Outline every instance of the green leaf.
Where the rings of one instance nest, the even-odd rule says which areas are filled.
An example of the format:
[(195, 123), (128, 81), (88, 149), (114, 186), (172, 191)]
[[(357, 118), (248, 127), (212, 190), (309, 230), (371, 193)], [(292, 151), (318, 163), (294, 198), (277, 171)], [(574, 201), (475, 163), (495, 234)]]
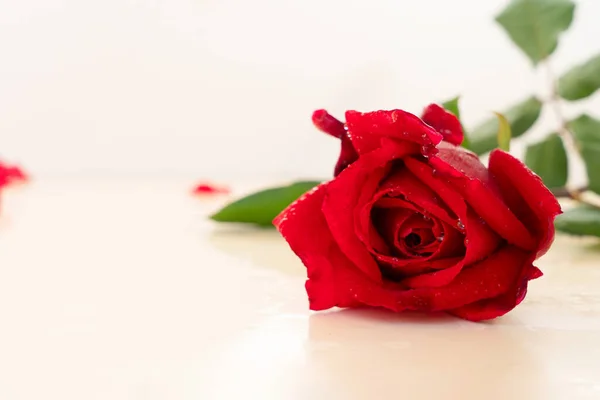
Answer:
[(464, 125), (460, 119), (460, 110), (459, 105), (460, 95), (455, 97), (442, 103), (442, 106), (456, 116), (459, 121), (463, 130), (464, 138), (461, 146), (468, 149), (470, 148), (470, 144), (466, 129), (465, 130)]
[(551, 189), (564, 187), (567, 181), (568, 173), (568, 168), (567, 155), (562, 140), (557, 133), (553, 133), (540, 142), (531, 145), (527, 147), (525, 157), (525, 162), (528, 167), (541, 177), (545, 185)]
[[(502, 113), (506, 118), (510, 125), (513, 138), (518, 137), (525, 133), (535, 123), (539, 116), (542, 108), (542, 104), (536, 97), (532, 97), (514, 106)], [(471, 150), (478, 154), (483, 154), (495, 148), (497, 144), (497, 136), (499, 128), (498, 118), (492, 117), (470, 131), (469, 138)]]
[(576, 100), (583, 99), (591, 95), (600, 88), (600, 55), (596, 55), (596, 56), (584, 63), (573, 68), (562, 76), (558, 81), (558, 94), (566, 100)]
[(442, 103), (442, 107), (449, 111), (453, 114), (460, 120), (459, 99), (461, 98), (458, 96), (453, 98)]
[(600, 121), (585, 114), (568, 123), (570, 129), (574, 136), (578, 148), (586, 166), (588, 178), (589, 189), (600, 194)]
[(557, 46), (560, 34), (568, 29), (573, 19), (575, 4), (569, 0), (512, 0), (505, 10), (496, 16), (496, 21), (504, 28), (511, 39), (530, 59), (535, 66), (553, 53)]
[(303, 194), (321, 183), (317, 181), (299, 181), (286, 186), (271, 188), (257, 192), (229, 204), (210, 217), (213, 221), (224, 222), (245, 223), (254, 224), (262, 226), (272, 226), (272, 222), (275, 217), (289, 205)]
[(497, 139), (498, 147), (505, 151), (510, 151), (510, 142), (512, 134), (510, 125), (505, 116), (500, 113), (495, 112), (495, 114), (498, 119), (499, 127), (498, 126)]
[(600, 237), (600, 209), (595, 208), (588, 206), (578, 206), (568, 210), (556, 218), (555, 222), (555, 226), (558, 231), (574, 235), (588, 235)]

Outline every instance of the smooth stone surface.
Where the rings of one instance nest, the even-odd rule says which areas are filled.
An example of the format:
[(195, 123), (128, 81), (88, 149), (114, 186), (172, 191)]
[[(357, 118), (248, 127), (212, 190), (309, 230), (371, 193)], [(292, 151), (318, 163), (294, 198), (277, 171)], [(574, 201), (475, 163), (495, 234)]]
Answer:
[(600, 241), (560, 236), (550, 253), (537, 263), (546, 275), (531, 284), (526, 302), (509, 315), (490, 323), (474, 324), (443, 315), (395, 314), (370, 310), (309, 313), (304, 290), (304, 268), (275, 231), (213, 225), (204, 217), (228, 198), (194, 199), (187, 193), (193, 182), (123, 181), (42, 181), (6, 194), (0, 224), (0, 399), (112, 399), (312, 399), (345, 400), (386, 398), (421, 399), (599, 399), (600, 391)]

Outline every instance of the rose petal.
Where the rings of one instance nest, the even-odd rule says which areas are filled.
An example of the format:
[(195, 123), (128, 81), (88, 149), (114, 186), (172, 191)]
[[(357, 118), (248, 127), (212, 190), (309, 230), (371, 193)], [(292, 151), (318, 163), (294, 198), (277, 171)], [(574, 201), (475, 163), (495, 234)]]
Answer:
[(11, 185), (19, 183), (26, 183), (29, 179), (28, 175), (18, 166), (13, 166), (0, 162), (0, 188)]
[[(404, 279), (400, 282), (410, 288), (440, 287), (448, 284), (460, 273), (463, 268), (481, 260), (493, 253), (497, 249), (501, 242), (500, 238), (492, 231), (488, 227), (481, 219), (474, 215), (470, 207), (467, 212), (467, 217), (465, 221), (466, 238), (464, 243), (466, 250), (463, 258), (445, 270), (432, 272)], [(447, 230), (452, 233), (455, 230)]]
[(519, 219), (511, 211), (505, 203), (495, 183), (475, 154), (463, 149), (443, 142), (439, 147), (438, 155), (430, 158), (430, 164), (438, 171), (437, 176), (451, 184), (464, 198), (477, 214), (486, 221), (494, 231), (510, 243), (528, 250), (535, 248), (535, 240)]
[(339, 157), (334, 170), (334, 177), (336, 177), (346, 168), (358, 159), (358, 154), (354, 148), (349, 136), (347, 132), (343, 132), (345, 133), (341, 137), (341, 148)]
[(465, 237), (463, 233), (456, 229), (457, 228), (444, 222), (442, 223), (443, 229), (443, 234), (438, 239), (440, 242), (439, 251), (436, 255), (436, 258), (442, 258), (460, 256), (464, 257), (465, 253), (465, 248), (464, 243)]
[(522, 302), (526, 295), (528, 286), (528, 280), (536, 279), (541, 276), (541, 271), (533, 266), (528, 268), (524, 268), (520, 276), (516, 281), (514, 287), (505, 293), (493, 298), (481, 300), (455, 309), (449, 310), (450, 313), (464, 319), (476, 322), (496, 318), (506, 314)]
[[(406, 289), (412, 287), (410, 286), (414, 281), (410, 280), (413, 277), (423, 276), (429, 274), (452, 267), (461, 261), (463, 257), (455, 257), (453, 258), (446, 258), (416, 263), (410, 263), (400, 269), (392, 265), (384, 264), (381, 267), (385, 277), (402, 285)], [(416, 281), (414, 287), (425, 287), (428, 285), (419, 285), (419, 281)]]
[(346, 131), (344, 125), (344, 123), (340, 121), (323, 109), (320, 109), (313, 112), (312, 121), (316, 128), (323, 132), (340, 139), (345, 135)]
[(406, 278), (400, 281), (400, 283), (410, 288), (433, 288), (445, 286), (452, 282), (461, 271), (464, 264), (461, 258), (457, 260), (446, 262), (450, 265), (443, 269), (436, 271)]
[(347, 168), (335, 179), (328, 184), (327, 194), (323, 203), (322, 210), (332, 235), (342, 251), (366, 276), (376, 281), (381, 281), (381, 274), (377, 264), (372, 256), (359, 239), (354, 229), (355, 211), (357, 207), (359, 198), (365, 199), (370, 197), (375, 193), (365, 190), (366, 186), (374, 188), (379, 181), (389, 162), (396, 158), (402, 158), (419, 151), (417, 147), (408, 143), (390, 142), (378, 150), (362, 156), (355, 162)]
[[(426, 220), (422, 214), (416, 214), (414, 213), (400, 225), (398, 230), (396, 230), (394, 238), (396, 248), (402, 248), (402, 251), (414, 258), (422, 258), (432, 255), (437, 248), (439, 244), (433, 235), (432, 230), (437, 221), (434, 222), (430, 219)], [(407, 241), (410, 235), (417, 235), (420, 241), (423, 241), (417, 245), (410, 245)], [(434, 250), (427, 253), (427, 245), (431, 244), (432, 240), (434, 242)]]
[(204, 182), (196, 185), (192, 190), (192, 194), (197, 195), (209, 195), (226, 194), (230, 193), (230, 189), (226, 187), (222, 186), (217, 186), (210, 183)]
[(464, 136), (461, 124), (454, 114), (453, 114), (436, 104), (431, 104), (423, 110), (422, 119), (423, 121), (434, 128), (438, 132), (443, 135), (444, 139), (443, 140), (456, 145), (460, 145), (462, 143)]
[[(406, 166), (416, 177), (420, 182), (439, 196), (443, 203), (460, 219), (465, 219), (466, 217), (467, 208), (463, 198), (456, 190), (445, 181), (436, 176), (432, 167), (425, 163), (413, 158), (406, 158), (404, 162)], [(454, 220), (447, 222), (453, 223), (458, 221)]]
[(419, 310), (435, 311), (453, 309), (484, 299), (496, 297), (504, 293), (512, 287), (518, 279), (521, 272), (525, 267), (524, 263), (527, 261), (528, 254), (514, 246), (506, 246), (486, 259), (468, 268), (463, 269), (452, 281), (443, 287), (416, 289), (402, 292), (399, 301), (409, 308), (411, 303)]
[(339, 157), (334, 170), (334, 177), (340, 174), (344, 169), (358, 158), (358, 155), (352, 144), (343, 122), (340, 121), (331, 115), (324, 109), (320, 109), (315, 111), (312, 116), (313, 123), (317, 129), (341, 140), (341, 148)]
[(466, 235), (465, 244), (466, 250), (464, 262), (466, 266), (483, 259), (494, 252), (501, 243), (501, 238), (493, 231), (489, 227), (483, 220), (476, 215), (471, 208), (468, 208), (465, 224)]
[[(328, 183), (316, 187), (293, 203), (274, 220), (274, 224), (296, 254), (307, 268), (308, 279), (306, 285), (311, 310), (322, 310), (337, 306), (348, 307), (356, 306), (361, 304), (351, 298), (343, 300), (338, 299), (338, 289), (340, 285), (347, 285), (352, 286), (351, 278), (355, 279), (357, 286), (367, 280), (365, 276), (351, 271), (356, 269), (346, 257), (342, 254), (330, 233), (321, 209)], [(346, 279), (335, 271), (346, 271)], [(320, 240), (314, 240), (314, 236), (305, 234), (312, 231)]]
[[(386, 308), (397, 312), (406, 310), (427, 311), (454, 311), (462, 307), (486, 299), (498, 297), (514, 286), (519, 277), (520, 272), (526, 268), (527, 254), (515, 246), (507, 246), (493, 255), (479, 263), (463, 270), (447, 285), (437, 288), (402, 289), (402, 285), (384, 281), (382, 285), (365, 279), (356, 269), (346, 268), (344, 263), (338, 261), (340, 255), (334, 251), (330, 252), (338, 260), (335, 264), (335, 274), (336, 282), (340, 284), (335, 287), (337, 298), (337, 305), (344, 304), (361, 304), (370, 306)], [(311, 299), (323, 289), (332, 290), (331, 286), (320, 281), (317, 287), (315, 283), (307, 286), (311, 289)], [(525, 295), (521, 291), (517, 293), (521, 297)]]
[(378, 111), (366, 113), (351, 111), (346, 111), (346, 123), (350, 137), (355, 148), (359, 154), (364, 154), (381, 147), (381, 139), (385, 137), (397, 141), (415, 143), (423, 147), (426, 153), (434, 151), (434, 147), (442, 140), (442, 135), (437, 132), (431, 127), (414, 115), (401, 110), (392, 110), (390, 111)]
[[(465, 247), (463, 242), (464, 236), (455, 229), (442, 222), (441, 223), (444, 228), (444, 235), (441, 241), (430, 255), (416, 257), (408, 252), (404, 258), (392, 255), (382, 254), (378, 252), (373, 252), (377, 260), (381, 263), (381, 267), (387, 271), (388, 276), (392, 276), (397, 280), (415, 275), (427, 273), (433, 270), (441, 268), (432, 265), (438, 261), (443, 261), (449, 257), (464, 256)], [(395, 237), (395, 231), (389, 230), (386, 236)], [(402, 248), (403, 244), (396, 244), (401, 252), (407, 252)], [(439, 221), (433, 220), (434, 226)]]
[[(402, 279), (400, 283), (410, 288), (440, 287), (449, 284), (460, 272), (465, 266), (471, 264), (475, 257), (474, 246), (467, 246), (465, 250), (465, 237), (452, 227), (446, 227), (444, 237), (440, 244), (438, 252), (433, 259), (440, 263), (445, 262), (444, 270), (428, 272)], [(443, 269), (438, 267), (432, 269)], [(455, 257), (460, 255), (462, 257)]]
[(543, 274), (541, 270), (534, 266), (532, 266), (529, 276), (529, 280), (532, 280), (537, 279), (543, 276)]
[(401, 252), (407, 258), (412, 258), (414, 255), (408, 251), (399, 241), (398, 234), (403, 224), (409, 219), (415, 215), (415, 212), (409, 209), (392, 209), (383, 213), (379, 217), (375, 217), (375, 225), (380, 234), (383, 239), (387, 243), (389, 247), (394, 247), (397, 252)]
[(456, 217), (439, 198), (433, 190), (426, 185), (407, 169), (403, 169), (392, 174), (381, 183), (380, 187), (380, 191), (385, 191), (393, 195), (401, 195), (407, 200), (413, 203), (434, 216), (450, 224), (455, 224), (457, 220)]
[(562, 212), (559, 203), (551, 192), (546, 188), (541, 179), (526, 167), (523, 163), (502, 150), (495, 150), (490, 154), (489, 169), (499, 187), (506, 202), (512, 211), (520, 219), (532, 230), (534, 237), (538, 238), (537, 258), (546, 253), (554, 238), (554, 217)]

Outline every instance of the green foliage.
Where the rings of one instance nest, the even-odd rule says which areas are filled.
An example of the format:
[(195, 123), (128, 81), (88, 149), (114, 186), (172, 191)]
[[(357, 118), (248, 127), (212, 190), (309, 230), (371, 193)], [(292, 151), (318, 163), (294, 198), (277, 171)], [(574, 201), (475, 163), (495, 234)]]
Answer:
[(568, 166), (567, 155), (562, 140), (557, 133), (553, 133), (541, 141), (527, 147), (525, 158), (525, 162), (528, 167), (541, 177), (546, 186), (552, 189), (560, 188), (564, 187), (567, 181), (568, 173)]
[(321, 182), (315, 181), (299, 181), (286, 186), (272, 188), (260, 191), (240, 199), (226, 206), (210, 217), (215, 221), (222, 222), (244, 223), (253, 224), (261, 226), (272, 226), (272, 222), (275, 217), (289, 205), (303, 194), (319, 184)]
[(571, 121), (568, 125), (575, 138), (577, 146), (586, 166), (589, 184), (589, 189), (600, 194), (600, 121), (585, 114)]
[(600, 237), (600, 209), (588, 206), (581, 205), (566, 211), (555, 219), (555, 226), (558, 231), (574, 235), (587, 235)]
[(497, 140), (499, 148), (505, 151), (510, 151), (510, 142), (512, 134), (510, 125), (505, 116), (500, 113), (494, 113), (498, 119), (498, 123), (499, 125), (497, 135)]
[(563, 75), (558, 81), (558, 94), (565, 99), (573, 101), (583, 99), (591, 95), (600, 88), (600, 55), (597, 55), (588, 61), (573, 68)]
[[(542, 103), (535, 97), (531, 97), (514, 106), (502, 113), (510, 125), (513, 138), (518, 137), (525, 133), (537, 120), (540, 114), (542, 107)], [(483, 154), (492, 150), (497, 146), (497, 139), (499, 128), (499, 123), (498, 118), (492, 117), (470, 131), (469, 137), (470, 145), (470, 149), (477, 154)]]
[(496, 17), (496, 21), (504, 28), (511, 39), (529, 58), (534, 65), (545, 59), (555, 51), (560, 34), (569, 28), (573, 19), (575, 4), (569, 0), (512, 0), (508, 6)]

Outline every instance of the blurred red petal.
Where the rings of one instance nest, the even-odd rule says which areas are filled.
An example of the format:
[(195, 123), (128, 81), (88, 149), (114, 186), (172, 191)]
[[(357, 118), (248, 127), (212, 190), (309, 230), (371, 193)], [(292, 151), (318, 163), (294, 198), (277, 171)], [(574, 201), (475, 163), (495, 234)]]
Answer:
[(219, 186), (209, 183), (201, 183), (196, 185), (192, 191), (193, 194), (198, 195), (211, 195), (226, 194), (230, 193), (230, 189), (224, 186)]

